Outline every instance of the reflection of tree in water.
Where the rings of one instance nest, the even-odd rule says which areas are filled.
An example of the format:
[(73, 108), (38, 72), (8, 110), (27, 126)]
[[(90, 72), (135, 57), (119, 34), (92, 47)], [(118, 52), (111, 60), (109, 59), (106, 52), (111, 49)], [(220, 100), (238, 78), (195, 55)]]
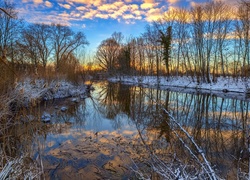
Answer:
[[(129, 115), (130, 111), (130, 91), (129, 86), (124, 85), (120, 84), (110, 83), (106, 83), (106, 84), (102, 86), (101, 90), (99, 91), (96, 99), (99, 103), (96, 103), (96, 107), (100, 113), (104, 115), (107, 119), (113, 120), (114, 124), (114, 128), (116, 129), (121, 127), (122, 123), (121, 121), (123, 116), (119, 115), (120, 114), (124, 114)], [(93, 103), (95, 103), (94, 100)]]
[[(172, 138), (172, 131), (169, 122), (169, 117), (162, 110), (163, 108), (171, 112), (177, 120), (192, 136), (199, 146), (203, 148), (207, 156), (212, 163), (223, 169), (226, 167), (233, 170), (232, 173), (236, 173), (236, 166), (233, 161), (245, 155), (240, 153), (242, 149), (247, 149), (248, 125), (249, 109), (248, 102), (237, 100), (221, 98), (207, 94), (203, 95), (185, 94), (178, 92), (168, 92), (160, 90), (137, 87), (130, 87), (130, 117), (142, 134), (147, 130), (154, 129), (158, 131), (158, 135), (154, 138), (159, 139), (164, 136), (167, 141), (176, 146), (175, 151), (184, 158), (185, 151), (182, 145), (176, 141), (176, 138)], [(193, 151), (196, 151), (191, 143), (190, 145)], [(145, 142), (151, 137), (146, 138)], [(123, 103), (117, 99), (120, 104)], [(226, 170), (223, 175), (226, 175)]]
[(37, 141), (37, 145), (41, 144), (41, 143), (46, 141), (46, 134), (50, 132), (55, 133), (59, 133), (63, 132), (63, 129), (68, 128), (73, 124), (76, 126), (80, 126), (84, 125), (84, 121), (85, 107), (84, 101), (78, 104), (73, 104), (68, 108), (67, 112), (61, 112), (60, 109), (56, 110), (54, 108), (54, 104), (46, 104), (46, 108), (56, 112), (51, 112), (54, 123), (52, 124), (46, 124), (42, 122), (40, 118), (44, 109), (44, 105), (39, 105), (35, 107), (24, 108), (18, 112), (14, 118), (16, 123), (12, 126), (7, 128), (3, 131), (1, 131), (0, 140), (0, 148), (1, 152), (6, 156), (11, 157), (17, 157), (22, 154), (26, 153), (31, 154), (34, 152), (41, 150), (41, 147), (36, 146), (36, 150), (32, 144)]
[(106, 117), (113, 120), (116, 115), (120, 110), (119, 104), (117, 102), (117, 94), (118, 88), (117, 84), (109, 83), (108, 82), (104, 88), (104, 85), (102, 89), (99, 93), (99, 98), (98, 98), (101, 105), (103, 106), (98, 109), (106, 116)]
[[(171, 130), (169, 118), (169, 115), (167, 114), (162, 110), (161, 111), (162, 113), (160, 115), (161, 118), (157, 121), (159, 121), (159, 126), (155, 126), (155, 128), (160, 130), (158, 138), (160, 138), (164, 135), (165, 138), (167, 142), (170, 142)], [(164, 108), (168, 111), (170, 110), (169, 107), (169, 99), (170, 101), (169, 96), (170, 98), (169, 93), (170, 95), (169, 91), (167, 92), (166, 93), (166, 97), (165, 104)]]
[(18, 162), (11, 165), (11, 169), (13, 169), (11, 176), (11, 179), (17, 175), (19, 179), (29, 174), (31, 177), (33, 172), (37, 175), (40, 174), (42, 168), (42, 164), (40, 164), (41, 156), (40, 158), (39, 153), (37, 153), (35, 158), (33, 160), (33, 153), (35, 152), (39, 152), (40, 146), (38, 148), (34, 148), (33, 143), (35, 142), (39, 142), (39, 137), (45, 138), (46, 134), (49, 129), (49, 127), (45, 124), (40, 121), (40, 107), (31, 107), (27, 108), (21, 108), (12, 118), (15, 123), (10, 126), (6, 128), (1, 130), (0, 137), (0, 168), (3, 168), (6, 164), (4, 163), (11, 163), (12, 160)]

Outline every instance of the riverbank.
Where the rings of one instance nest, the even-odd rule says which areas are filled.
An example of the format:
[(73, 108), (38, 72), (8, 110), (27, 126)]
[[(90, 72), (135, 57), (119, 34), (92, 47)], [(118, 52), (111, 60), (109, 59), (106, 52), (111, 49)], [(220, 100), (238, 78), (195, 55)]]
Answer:
[(216, 82), (208, 83), (199, 83), (194, 79), (190, 77), (184, 77), (176, 76), (167, 78), (162, 76), (158, 78), (158, 80), (156, 76), (123, 76), (119, 77), (115, 77), (109, 78), (109, 82), (120, 82), (126, 84), (137, 85), (145, 87), (156, 88), (187, 93), (199, 93), (214, 94), (221, 97), (230, 98), (235, 98), (243, 100), (244, 99), (249, 99), (250, 101), (249, 96), (248, 92), (249, 92), (250, 79), (235, 79), (231, 77), (218, 77)]
[[(17, 151), (14, 150), (8, 153), (4, 152), (4, 148), (9, 149), (14, 149), (13, 144), (9, 143), (9, 138), (17, 139), (22, 138), (22, 134), (15, 138), (15, 135), (11, 134), (11, 137), (6, 138), (6, 133), (7, 135), (11, 126), (12, 130), (24, 124), (27, 131), (22, 131), (27, 137), (32, 138), (32, 134), (36, 132), (32, 130), (47, 127), (46, 124), (40, 123), (35, 123), (38, 121), (31, 121), (34, 119), (40, 119), (44, 122), (49, 122), (51, 115), (46, 112), (42, 112), (42, 114), (36, 114), (36, 116), (32, 115), (32, 110), (30, 110), (30, 107), (34, 107), (43, 101), (55, 99), (60, 99), (72, 97), (71, 101), (77, 102), (81, 99), (86, 98), (89, 94), (91, 87), (83, 84), (77, 85), (63, 79), (58, 79), (50, 81), (43, 79), (36, 79), (26, 78), (21, 81), (16, 82), (12, 89), (9, 90), (9, 92), (1, 96), (0, 97), (1, 104), (0, 105), (0, 136), (3, 142), (8, 142), (6, 143), (1, 143), (0, 152), (1, 153), (0, 160), (3, 163), (0, 163), (0, 179), (7, 179), (5, 178), (14, 179), (27, 178), (34, 179), (39, 178), (43, 173), (43, 166), (42, 159), (34, 160), (30, 158), (30, 154), (25, 153), (20, 156), (13, 155), (13, 158), (10, 154)], [(28, 112), (20, 110), (23, 107), (27, 107)], [(62, 106), (61, 112), (67, 107)], [(14, 132), (18, 134), (19, 129)], [(31, 128), (27, 128), (28, 125)], [(35, 137), (37, 134), (34, 134)], [(20, 111), (22, 112), (20, 115)], [(43, 116), (48, 115), (45, 117)]]
[(25, 106), (34, 105), (39, 102), (48, 100), (64, 98), (73, 97), (77, 97), (82, 99), (87, 97), (88, 95), (89, 88), (88, 86), (83, 84), (77, 85), (75, 85), (72, 83), (63, 79), (61, 80), (54, 80), (50, 82), (47, 81), (43, 79), (32, 79), (26, 78), (26, 79), (20, 82), (16, 83), (15, 89), (14, 89), (12, 93), (17, 97), (18, 97), (18, 102), (20, 102), (22, 106)]

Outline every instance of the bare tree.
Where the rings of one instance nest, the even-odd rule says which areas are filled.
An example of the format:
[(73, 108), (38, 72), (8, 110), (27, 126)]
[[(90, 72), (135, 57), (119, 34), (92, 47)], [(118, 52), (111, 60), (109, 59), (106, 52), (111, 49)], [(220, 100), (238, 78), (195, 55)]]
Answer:
[(0, 67), (1, 75), (0, 77), (3, 83), (3, 84), (0, 83), (2, 85), (6, 87), (8, 87), (8, 83), (12, 84), (15, 80), (16, 74), (14, 70), (14, 60), (15, 56), (14, 51), (15, 41), (17, 40), (21, 27), (21, 21), (17, 19), (17, 12), (12, 2), (5, 0), (0, 2), (0, 8), (1, 6), (0, 15)]
[(31, 61), (34, 66), (35, 70), (35, 73), (37, 73), (38, 66), (42, 65), (44, 70), (45, 71), (47, 63), (48, 60), (52, 50), (51, 39), (51, 26), (43, 24), (31, 24), (26, 28), (22, 31), (21, 36), (19, 41), (17, 41), (17, 45), (19, 46), (19, 50), (22, 51), (25, 56)]
[(240, 6), (239, 6), (237, 15), (238, 17), (238, 21), (236, 21), (236, 28), (238, 32), (239, 42), (240, 48), (240, 54), (242, 55), (243, 67), (246, 67), (247, 65), (247, 69), (243, 68), (242, 76), (243, 75), (245, 76), (250, 75), (246, 72), (248, 71), (248, 67), (250, 64), (250, 54), (249, 56), (250, 50), (250, 43), (249, 38), (250, 40), (250, 33), (249, 35), (250, 29), (250, 1), (243, 0), (240, 2)]
[(38, 49), (38, 53), (40, 61), (42, 64), (45, 70), (48, 60), (52, 50), (52, 46), (51, 41), (52, 41), (51, 36), (51, 26), (43, 24), (35, 24), (31, 26), (31, 30), (32, 30), (35, 37), (35, 41)]
[(116, 33), (116, 32), (112, 34), (112, 37), (102, 41), (100, 45), (98, 46), (97, 51), (95, 57), (101, 68), (107, 72), (111, 74), (114, 73), (118, 65), (118, 57), (120, 52), (121, 42), (123, 38), (121, 33)]
[(86, 45), (88, 45), (88, 41), (86, 39), (85, 35), (81, 32), (76, 33), (71, 30), (68, 26), (64, 26), (59, 24), (55, 25), (56, 24), (52, 24), (53, 33), (52, 34), (52, 40), (54, 55), (55, 56), (56, 70), (60, 70), (60, 69), (62, 58), (67, 58), (78, 48), (83, 47)]
[(36, 38), (33, 33), (33, 30), (28, 28), (26, 29), (24, 29), (21, 35), (21, 40), (16, 42), (19, 47), (19, 50), (23, 52), (23, 53), (26, 57), (32, 64), (34, 69), (35, 74), (37, 74), (38, 73), (37, 68), (38, 70), (39, 60), (39, 52), (38, 47), (36, 42)]
[(19, 30), (19, 22), (20, 21), (13, 19), (17, 17), (17, 13), (14, 7), (14, 4), (13, 4), (6, 0), (4, 0), (4, 1), (0, 3), (2, 14), (0, 11), (0, 53), (2, 60), (6, 61), (6, 57), (8, 53), (10, 50), (11, 43), (13, 43), (15, 38), (16, 38)]

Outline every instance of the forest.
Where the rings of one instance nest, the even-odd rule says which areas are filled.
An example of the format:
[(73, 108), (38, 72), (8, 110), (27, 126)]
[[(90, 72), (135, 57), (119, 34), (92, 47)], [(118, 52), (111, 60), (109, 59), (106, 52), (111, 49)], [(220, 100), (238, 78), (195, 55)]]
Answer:
[[(249, 1), (243, 0), (239, 2), (237, 7), (233, 7), (222, 1), (211, 1), (197, 5), (189, 9), (171, 9), (164, 14), (163, 18), (147, 25), (144, 32), (138, 37), (125, 37), (119, 32), (114, 32), (111, 37), (104, 40), (99, 45), (88, 66), (98, 65), (105, 74), (112, 75), (145, 75), (166, 76), (190, 76), (199, 82), (205, 82), (210, 83), (216, 81), (216, 77), (220, 76), (245, 77), (249, 76), (249, 72), (250, 56), (249, 58), (250, 6)], [(59, 24), (39, 24), (27, 23), (23, 20), (18, 18), (18, 14), (13, 3), (5, 0), (1, 4), (2, 9), (0, 21), (1, 26), (0, 33), (0, 50), (1, 64), (0, 68), (2, 73), (1, 80), (1, 88), (7, 84), (15, 82), (18, 77), (26, 75), (34, 75), (47, 76), (58, 73), (71, 75), (83, 71), (81, 60), (84, 53), (84, 47), (89, 44), (83, 32), (74, 32), (70, 27)], [(88, 70), (94, 69), (90, 67), (83, 69)]]
[(238, 7), (231, 7), (226, 2), (218, 1), (211, 1), (207, 3), (198, 5), (190, 9), (172, 9), (165, 13), (163, 18), (146, 26), (144, 31), (140, 37), (130, 37), (126, 38), (125, 43), (122, 43), (124, 38), (121, 33), (114, 32), (111, 37), (102, 41), (97, 50), (96, 59), (100, 66), (109, 73), (114, 73), (132, 75), (180, 76), (191, 76), (199, 82), (205, 82), (210, 83), (216, 81), (216, 77), (221, 76), (231, 76), (236, 78), (249, 76), (249, 58), (250, 6), (249, 1), (243, 1), (239, 2)]

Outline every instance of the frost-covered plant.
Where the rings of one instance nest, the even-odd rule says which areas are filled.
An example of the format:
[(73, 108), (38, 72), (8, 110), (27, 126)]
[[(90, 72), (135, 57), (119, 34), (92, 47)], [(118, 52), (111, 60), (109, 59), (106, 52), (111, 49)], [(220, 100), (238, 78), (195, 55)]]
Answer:
[[(149, 158), (145, 159), (141, 162), (136, 162), (132, 159), (133, 165), (131, 168), (136, 175), (139, 179), (151, 179), (155, 178), (160, 179), (204, 179), (215, 180), (220, 179), (207, 159), (204, 152), (202, 150), (194, 140), (194, 138), (179, 124), (169, 112), (164, 109), (164, 113), (168, 114), (170, 120), (169, 124), (172, 128), (173, 133), (181, 143), (191, 157), (191, 161), (185, 162), (177, 157), (176, 153), (174, 151), (168, 158), (160, 156), (153, 151), (152, 152), (146, 143), (143, 143), (149, 154)], [(141, 164), (146, 164), (146, 169), (141, 167)]]
[(42, 168), (40, 168), (36, 162), (31, 160), (30, 158), (23, 156), (22, 157), (9, 160), (2, 169), (0, 173), (0, 179), (9, 180), (18, 179), (22, 179), (26, 180), (31, 179), (40, 179), (40, 175), (42, 174)]

